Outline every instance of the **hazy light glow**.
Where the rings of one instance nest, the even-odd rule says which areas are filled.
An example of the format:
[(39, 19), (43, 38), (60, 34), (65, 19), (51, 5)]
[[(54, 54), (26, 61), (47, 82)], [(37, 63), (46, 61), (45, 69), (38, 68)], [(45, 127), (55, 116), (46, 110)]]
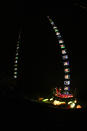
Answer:
[(65, 102), (61, 102), (61, 101), (54, 100), (53, 105), (58, 105), (67, 104)]
[(64, 89), (65, 91), (69, 91), (70, 89), (70, 87), (69, 86), (65, 86)]
[(67, 62), (64, 62), (64, 66), (68, 66), (69, 65), (69, 61), (65, 61)]
[(45, 100), (41, 100), (44, 102), (48, 101), (50, 99), (43, 99)]
[(56, 25), (55, 27), (54, 25), (53, 29), (57, 29)]
[(64, 55), (66, 56), (62, 56), (63, 60), (64, 60), (68, 59), (68, 55)]
[(37, 100), (41, 101), (45, 98), (40, 98)]
[(77, 105), (76, 107), (77, 109), (81, 109), (83, 107), (81, 105)]
[(65, 42), (63, 40), (59, 40), (59, 44), (61, 44)]
[(60, 35), (60, 33), (58, 32), (56, 32), (56, 35)]
[(62, 50), (62, 53), (63, 55), (67, 53), (66, 50)]
[(66, 73), (70, 72), (70, 69), (69, 68), (65, 68), (64, 71)]
[(75, 103), (71, 103), (70, 106), (70, 108), (75, 108)]
[(17, 75), (14, 75), (15, 80), (17, 77)]
[(66, 46), (62, 44), (61, 46), (60, 44), (61, 49), (64, 49), (65, 47)]
[(73, 103), (73, 101), (69, 101), (68, 104), (68, 105), (72, 103)]
[(70, 81), (64, 81), (64, 85), (70, 85)]
[(55, 32), (58, 32), (58, 29), (55, 29)]
[(54, 98), (50, 98), (50, 101), (54, 100), (52, 99)]
[(70, 74), (69, 76), (68, 74), (63, 77), (66, 79), (70, 79)]

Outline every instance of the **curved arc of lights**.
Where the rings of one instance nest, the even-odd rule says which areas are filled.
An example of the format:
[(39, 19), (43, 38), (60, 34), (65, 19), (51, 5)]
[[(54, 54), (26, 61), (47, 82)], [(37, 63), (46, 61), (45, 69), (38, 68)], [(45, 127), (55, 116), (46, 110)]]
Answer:
[(52, 19), (48, 16), (47, 17), (48, 19), (53, 28), (54, 32), (55, 31), (58, 42), (57, 44), (58, 44), (61, 49), (62, 58), (63, 62), (64, 70), (64, 88), (65, 94), (67, 94), (68, 96), (70, 89), (70, 71), (69, 58), (67, 52), (66, 47), (63, 40), (61, 35), (57, 27)]

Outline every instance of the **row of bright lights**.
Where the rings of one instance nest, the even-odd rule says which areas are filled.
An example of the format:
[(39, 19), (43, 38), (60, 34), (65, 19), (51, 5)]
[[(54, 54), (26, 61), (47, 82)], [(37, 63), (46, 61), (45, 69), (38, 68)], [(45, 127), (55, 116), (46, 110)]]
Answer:
[(62, 58), (64, 62), (63, 61), (64, 69), (64, 74), (65, 72), (64, 79), (65, 79), (64, 82), (64, 87), (65, 85), (64, 90), (67, 85), (67, 88), (66, 88), (68, 91), (68, 86), (70, 86), (70, 73), (69, 75), (70, 71), (69, 64), (67, 52), (65, 46), (64, 41), (63, 41), (59, 31), (57, 28), (58, 27), (54, 25), (56, 24), (52, 21), (53, 20), (49, 18), (49, 15), (48, 18), (56, 34), (58, 41), (58, 43), (61, 49), (62, 54)]
[(69, 108), (73, 109), (74, 108), (81, 109), (83, 107), (80, 105), (75, 105), (77, 104), (77, 100), (71, 101), (70, 101), (67, 103), (64, 101), (53, 100), (53, 98), (48, 99), (40, 98), (39, 99), (39, 100), (45, 102), (52, 101), (52, 104), (55, 106), (63, 105), (68, 104), (66, 105), (70, 107)]
[(19, 53), (20, 45), (19, 44), (19, 40), (17, 43), (16, 50), (16, 54), (14, 64), (14, 72), (13, 76), (16, 80), (18, 77), (18, 65)]

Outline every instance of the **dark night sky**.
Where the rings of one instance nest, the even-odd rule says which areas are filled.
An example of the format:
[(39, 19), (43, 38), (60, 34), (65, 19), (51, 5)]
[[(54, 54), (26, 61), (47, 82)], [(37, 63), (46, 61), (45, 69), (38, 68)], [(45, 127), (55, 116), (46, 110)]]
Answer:
[(20, 27), (24, 28), (24, 6), (23, 1), (19, 2), (21, 1), (16, 1), (11, 3), (12, 2), (1, 3), (0, 14), (0, 62), (1, 60), (0, 65), (0, 84), (3, 84), (7, 83), (8, 80), (6, 79), (9, 77), (11, 77), (12, 65), (14, 61), (13, 58), (15, 54), (16, 42), (17, 42), (18, 34)]
[[(3, 71), (6, 71), (7, 69), (5, 70), (7, 62), (9, 62), (8, 58), (6, 57), (10, 57), (12, 54), (10, 53), (13, 53), (15, 47), (15, 43), (17, 39), (18, 32), (21, 25), (23, 28), (24, 12), (23, 4), (22, 0), (21, 3), (16, 1), (11, 3), (7, 2), (8, 3), (1, 3), (1, 7), (2, 6), (0, 13), (1, 11), (0, 16), (0, 43), (1, 49), (0, 54), (2, 63), (1, 61), (0, 66), (3, 67)], [(1, 72), (2, 72), (2, 68), (0, 71)]]
[[(56, 50), (55, 46), (56, 42), (56, 39), (55, 34), (52, 30), (52, 29), (47, 20), (45, 16), (46, 15), (33, 15), (28, 18), (29, 22), (31, 17), (32, 24), (31, 24), (33, 28), (32, 29), (32, 48), (31, 56), (32, 60), (32, 89), (28, 89), (32, 92), (40, 92), (40, 94), (42, 94), (49, 91), (57, 85), (55, 84), (60, 84), (61, 86), (61, 81), (63, 78), (63, 68), (61, 62), (60, 55), (58, 58), (58, 66), (56, 66), (56, 54), (55, 56)], [(86, 43), (86, 33), (87, 27), (86, 22), (87, 24), (87, 18), (86, 20), (87, 15), (85, 11), (78, 8), (73, 7), (71, 8), (56, 8), (51, 16), (54, 16), (51, 18), (53, 18), (56, 24), (59, 28), (61, 33), (62, 34), (69, 52), (71, 64), (72, 74), (72, 88), (77, 88), (77, 92), (78, 90), (79, 92), (80, 97), (86, 97), (87, 93), (86, 80), (86, 72), (87, 74), (86, 67), (86, 47), (85, 49)], [(54, 10), (53, 9), (49, 9), (52, 10)]]
[(1, 77), (4, 73), (6, 77), (7, 76), (8, 68), (15, 50), (14, 51), (16, 41), (17, 39), (17, 35), (20, 25), (25, 28), (24, 29), (25, 43), (27, 48), (25, 48), (25, 64), (26, 67), (25, 72), (26, 83), (24, 87), (25, 94), (38, 94), (42, 95), (46, 93), (46, 92), (49, 93), (50, 89), (54, 88), (57, 84), (62, 84), (63, 76), (63, 67), (61, 62), (61, 57), (59, 54), (57, 58), (56, 57), (56, 37), (54, 32), (46, 17), (48, 15), (52, 16), (53, 20), (54, 20), (56, 25), (58, 26), (66, 44), (66, 46), (68, 49), (71, 63), (72, 75), (72, 88), (77, 88), (79, 91), (81, 97), (85, 96), (87, 95), (86, 78), (87, 71), (86, 66), (86, 45), (87, 41), (86, 38), (87, 33), (85, 33), (87, 30), (87, 12), (84, 10), (74, 6), (63, 7), (47, 8), (42, 8), (38, 9), (33, 7), (31, 11), (26, 5), (25, 11), (25, 15), (24, 12), (24, 4), (21, 0), (21, 2), (15, 1), (15, 3), (10, 3), (13, 5), (6, 6), (1, 16), (0, 27), (0, 43), (4, 43), (1, 46), (0, 56), (1, 60), (0, 66), (1, 70), (0, 69)]

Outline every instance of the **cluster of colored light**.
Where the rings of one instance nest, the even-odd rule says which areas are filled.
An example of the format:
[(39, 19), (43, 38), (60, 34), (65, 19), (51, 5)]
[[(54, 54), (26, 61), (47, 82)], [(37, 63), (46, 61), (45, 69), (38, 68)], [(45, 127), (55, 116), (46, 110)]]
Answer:
[(73, 98), (73, 95), (71, 94), (62, 94), (61, 93), (60, 98)]
[[(62, 41), (62, 36), (61, 36), (59, 31), (57, 27), (53, 21), (51, 20), (53, 19), (50, 19), (49, 15), (48, 18), (56, 34), (60, 48), (61, 48), (62, 56), (64, 68), (64, 74), (65, 72), (64, 79), (65, 79), (64, 82), (64, 88), (67, 86), (70, 86), (70, 70), (69, 66), (70, 66), (67, 53), (65, 45), (63, 39)], [(68, 88), (69, 87), (67, 87), (67, 91), (69, 91)], [(66, 96), (64, 97), (68, 97), (68, 96)], [(72, 96), (69, 96), (69, 98), (70, 97)], [(62, 95), (62, 97), (63, 97), (63, 96)]]
[(68, 59), (68, 55), (64, 55), (66, 56), (62, 56), (63, 61), (64, 60)]
[(70, 91), (70, 87), (69, 86), (65, 86), (64, 89), (64, 91)]
[(69, 66), (69, 61), (65, 62), (64, 61), (64, 66)]
[(70, 85), (70, 81), (64, 81), (64, 85)]
[(75, 101), (69, 101), (68, 104), (71, 109), (76, 108), (74, 107), (78, 107), (76, 106), (77, 100), (73, 100)]
[(57, 97), (62, 98), (72, 98), (74, 96), (67, 91), (71, 89), (67, 89), (70, 87), (65, 87), (66, 89), (64, 93), (61, 93), (61, 89), (60, 91), (57, 87), (56, 90), (54, 91), (56, 91), (54, 95)]
[(19, 40), (17, 43), (16, 50), (16, 54), (14, 64), (14, 72), (13, 76), (16, 80), (18, 77), (18, 64), (19, 54), (20, 42)]

